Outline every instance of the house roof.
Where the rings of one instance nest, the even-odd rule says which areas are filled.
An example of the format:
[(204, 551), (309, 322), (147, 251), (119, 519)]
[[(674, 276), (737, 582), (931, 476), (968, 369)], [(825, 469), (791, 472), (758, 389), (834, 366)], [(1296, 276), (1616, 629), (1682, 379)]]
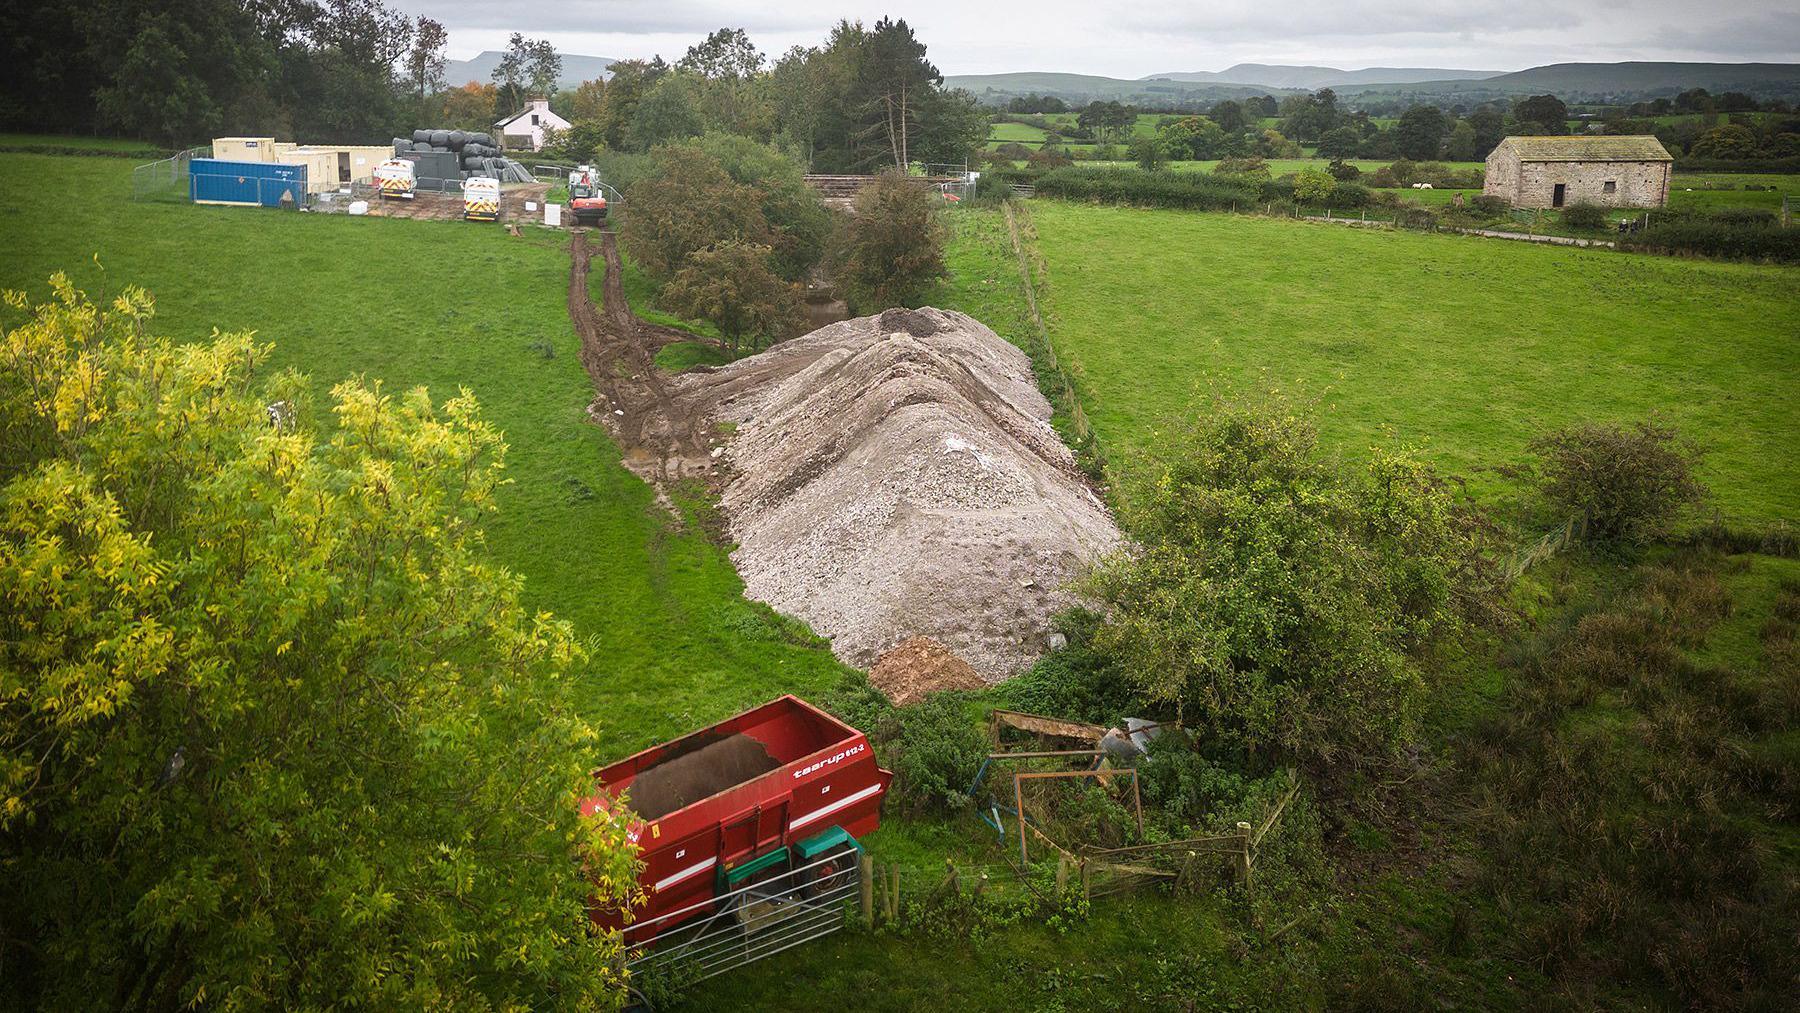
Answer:
[(539, 113), (549, 125), (559, 125), (563, 128), (570, 126), (568, 122), (549, 108), (547, 103), (540, 104), (534, 100), (524, 108), (509, 116), (495, 122), (496, 127), (504, 127), (513, 123), (533, 112)]
[(1515, 136), (1505, 138), (1502, 144), (1508, 147), (1523, 161), (1673, 161), (1672, 157), (1655, 137), (1650, 135), (1584, 135), (1580, 136)]

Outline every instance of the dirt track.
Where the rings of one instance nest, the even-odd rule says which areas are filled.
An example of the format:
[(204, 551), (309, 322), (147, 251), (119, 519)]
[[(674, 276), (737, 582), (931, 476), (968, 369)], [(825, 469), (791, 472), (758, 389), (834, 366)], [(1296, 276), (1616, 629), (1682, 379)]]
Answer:
[(622, 450), (625, 467), (659, 489), (666, 482), (705, 476), (715, 468), (710, 454), (712, 441), (697, 405), (679, 405), (653, 362), (658, 351), (665, 345), (694, 339), (688, 334), (640, 321), (629, 309), (623, 290), (621, 265), (615, 235), (604, 228), (598, 232), (605, 268), (602, 307), (596, 307), (589, 296), (588, 283), (593, 246), (586, 231), (577, 230), (573, 237), (568, 309), (581, 343), (581, 358), (598, 393), (589, 413), (605, 424)]

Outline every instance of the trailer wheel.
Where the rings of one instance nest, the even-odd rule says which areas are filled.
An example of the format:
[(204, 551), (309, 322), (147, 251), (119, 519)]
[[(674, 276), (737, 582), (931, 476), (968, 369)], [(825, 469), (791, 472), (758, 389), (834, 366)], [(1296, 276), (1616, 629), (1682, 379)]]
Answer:
[(821, 897), (850, 884), (857, 874), (858, 850), (847, 843), (832, 849), (812, 871), (812, 880), (804, 889), (805, 896), (810, 899)]

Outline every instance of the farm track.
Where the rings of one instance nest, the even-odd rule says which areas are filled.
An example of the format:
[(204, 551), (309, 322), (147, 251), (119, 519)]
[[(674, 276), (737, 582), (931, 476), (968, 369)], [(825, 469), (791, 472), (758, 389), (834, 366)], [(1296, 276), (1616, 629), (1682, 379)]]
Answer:
[(653, 360), (662, 346), (692, 339), (692, 335), (641, 321), (630, 309), (623, 290), (622, 267), (614, 233), (604, 227), (599, 232), (604, 265), (603, 306), (596, 308), (589, 295), (588, 285), (593, 248), (584, 229), (574, 232), (568, 303), (570, 316), (581, 342), (581, 359), (598, 394), (588, 413), (604, 423), (621, 449), (624, 466), (662, 492), (664, 484), (692, 477), (705, 477), (713, 470), (709, 442), (704, 434), (705, 412), (692, 400), (685, 404), (675, 398)]

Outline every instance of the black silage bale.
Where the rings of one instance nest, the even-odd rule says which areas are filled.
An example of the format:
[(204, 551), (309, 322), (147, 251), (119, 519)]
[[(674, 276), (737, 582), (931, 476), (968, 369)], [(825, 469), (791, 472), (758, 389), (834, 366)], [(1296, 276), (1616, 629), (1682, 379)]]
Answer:
[(416, 129), (412, 135), (413, 142), (429, 142), (431, 132), (427, 129)]
[(434, 148), (446, 146), (448, 143), (450, 132), (446, 130), (432, 130), (429, 139)]
[(459, 130), (454, 130), (450, 132), (448, 139), (449, 146), (453, 148), (461, 148), (466, 142), (468, 138), (467, 134), (463, 131)]

